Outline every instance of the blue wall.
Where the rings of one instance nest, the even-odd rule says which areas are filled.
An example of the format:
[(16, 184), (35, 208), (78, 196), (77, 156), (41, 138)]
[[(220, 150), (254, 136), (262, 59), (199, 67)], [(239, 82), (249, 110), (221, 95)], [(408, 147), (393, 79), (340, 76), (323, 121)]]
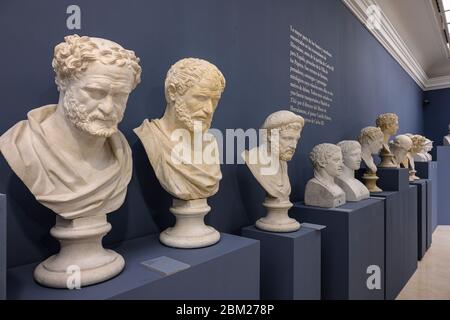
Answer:
[[(312, 174), (307, 154), (315, 144), (356, 138), (361, 128), (373, 124), (377, 115), (384, 112), (394, 112), (400, 115), (402, 132), (422, 132), (422, 91), (399, 65), (339, 0), (226, 0), (78, 1), (2, 1), (0, 5), (0, 36), (4, 44), (0, 53), (0, 99), (1, 103), (0, 134), (25, 117), (28, 110), (43, 105), (57, 102), (58, 95), (54, 84), (51, 62), (54, 45), (62, 41), (64, 35), (73, 33), (65, 28), (66, 9), (69, 4), (79, 4), (82, 11), (82, 30), (76, 33), (111, 39), (136, 52), (140, 58), (143, 69), (142, 82), (130, 97), (125, 118), (120, 127), (133, 149), (134, 171), (126, 202), (119, 211), (108, 216), (114, 228), (106, 239), (107, 244), (158, 232), (174, 222), (168, 211), (171, 200), (158, 183), (141, 144), (132, 131), (145, 118), (161, 117), (165, 107), (163, 82), (168, 68), (178, 59), (189, 56), (201, 57), (214, 63), (221, 69), (227, 80), (227, 86), (214, 118), (213, 127), (224, 131), (228, 128), (259, 128), (266, 116), (275, 111), (289, 106), (289, 26), (292, 25), (333, 53), (332, 62), (336, 68), (329, 84), (336, 97), (331, 112), (334, 121), (325, 127), (307, 126), (290, 168), (293, 202), (302, 199), (305, 184)], [(54, 214), (36, 202), (33, 197), (7, 166), (2, 158), (0, 162), (0, 191), (8, 194), (8, 265), (13, 266), (41, 260), (57, 250), (57, 243), (48, 233), (54, 222)], [(205, 220), (222, 232), (239, 232), (240, 228), (251, 224), (264, 213), (261, 206), (264, 194), (244, 165), (222, 165), (223, 178), (219, 193), (209, 200), (212, 210)]]
[[(450, 123), (450, 89), (440, 89), (442, 90), (424, 91), (424, 97), (429, 103), (424, 108), (424, 132), (427, 137), (435, 142), (434, 146), (443, 145), (443, 137), (448, 134), (448, 126)], [(436, 147), (432, 153), (435, 159), (436, 153)]]

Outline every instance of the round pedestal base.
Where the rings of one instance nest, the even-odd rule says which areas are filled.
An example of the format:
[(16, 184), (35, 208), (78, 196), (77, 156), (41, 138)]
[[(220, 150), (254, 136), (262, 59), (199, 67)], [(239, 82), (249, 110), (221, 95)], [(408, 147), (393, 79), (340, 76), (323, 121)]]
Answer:
[(40, 284), (47, 287), (73, 289), (95, 284), (105, 281), (114, 277), (122, 271), (125, 265), (125, 262), (122, 256), (111, 250), (104, 249), (102, 245), (102, 238), (111, 230), (111, 226), (106, 220), (106, 215), (67, 220), (57, 217), (56, 224), (50, 231), (51, 235), (60, 242), (60, 252), (50, 257), (38, 265), (34, 271), (34, 278)]
[(276, 223), (271, 222), (273, 221), (267, 220), (265, 217), (260, 219), (255, 224), (257, 228), (264, 231), (275, 232), (286, 233), (290, 232), (294, 232), (300, 229), (301, 226), (299, 222), (298, 222), (294, 219), (289, 218), (290, 221), (282, 224)]
[(256, 222), (255, 226), (259, 229), (264, 231), (285, 233), (290, 232), (294, 232), (300, 229), (301, 226), (300, 223), (293, 219), (288, 216), (288, 210), (292, 207), (292, 203), (288, 201), (279, 202), (278, 199), (267, 198), (263, 205), (267, 210), (267, 215)]
[(193, 200), (187, 201), (176, 199), (173, 200), (173, 205), (169, 210), (176, 216), (176, 221), (175, 226), (167, 229), (160, 234), (160, 241), (166, 246), (178, 248), (198, 248), (210, 246), (216, 243), (220, 240), (220, 233), (212, 227), (204, 224), (204, 217), (211, 209), (207, 204), (206, 199)]
[(106, 281), (118, 275), (123, 269), (125, 265), (125, 262), (122, 256), (111, 250), (105, 250), (113, 260), (103, 265), (88, 269), (80, 269), (76, 264), (69, 266), (65, 272), (58, 271), (54, 271), (48, 268), (57, 257), (57, 255), (52, 256), (38, 265), (34, 271), (34, 279), (40, 284), (47, 287), (58, 288), (73, 289), (79, 287), (84, 287)]
[(176, 228), (169, 228), (164, 231), (160, 234), (160, 241), (165, 245), (170, 247), (179, 248), (200, 248), (210, 246), (216, 244), (220, 239), (220, 233), (212, 227), (205, 225), (205, 229), (197, 235), (185, 236), (181, 235)]
[(366, 173), (363, 175), (363, 179), (364, 183), (368, 190), (372, 193), (378, 193), (382, 192), (382, 189), (379, 188), (376, 183), (379, 178), (377, 177), (375, 173), (373, 173), (369, 172), (371, 173)]
[(396, 168), (399, 166), (395, 163), (394, 156), (392, 153), (388, 152), (384, 153), (382, 152), (380, 153), (381, 161), (379, 167), (384, 168)]
[(412, 182), (417, 181), (415, 180), (420, 180), (420, 178), (416, 176), (417, 171), (415, 170), (410, 170), (409, 173), (409, 181)]

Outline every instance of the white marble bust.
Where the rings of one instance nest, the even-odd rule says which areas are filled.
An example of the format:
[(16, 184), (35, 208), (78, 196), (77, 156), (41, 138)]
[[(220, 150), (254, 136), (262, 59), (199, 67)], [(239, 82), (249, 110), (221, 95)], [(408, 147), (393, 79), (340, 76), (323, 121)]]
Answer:
[(361, 145), (362, 151), (361, 157), (365, 164), (367, 169), (363, 177), (364, 184), (370, 192), (374, 192), (374, 193), (383, 191), (375, 184), (378, 179), (376, 174), (377, 170), (377, 167), (374, 161), (373, 156), (379, 153), (383, 146), (384, 135), (380, 128), (376, 127), (367, 127), (362, 129), (358, 140)]
[(389, 145), (389, 141), (390, 137), (396, 135), (398, 131), (399, 127), (398, 116), (393, 113), (387, 113), (379, 115), (376, 121), (376, 125), (380, 128), (384, 135), (383, 142), (383, 146), (380, 152), (381, 163), (380, 163), (379, 167), (386, 168), (394, 168), (397, 166), (393, 160), (393, 155), (390, 150)]
[[(170, 211), (175, 215), (177, 220), (175, 226), (167, 229), (161, 233), (160, 238), (161, 242), (168, 246), (180, 248), (197, 248), (211, 245), (219, 241), (220, 235), (215, 229), (204, 224), (203, 218), (211, 209), (207, 204), (207, 198), (217, 193), (222, 176), (220, 168), (219, 153), (217, 142), (213, 136), (206, 132), (210, 127), (213, 116), (225, 86), (225, 78), (216, 66), (204, 60), (195, 58), (185, 58), (172, 65), (167, 74), (165, 82), (165, 95), (167, 104), (163, 118), (145, 121), (135, 131), (145, 148), (151, 165), (162, 187), (173, 196), (174, 200)], [(203, 151), (212, 149), (213, 159), (205, 159)], [(177, 151), (180, 146), (180, 136), (182, 141), (183, 153)], [(197, 145), (194, 141), (201, 141)]]
[(35, 270), (35, 280), (48, 287), (67, 288), (68, 267), (75, 265), (81, 270), (81, 286), (93, 284), (106, 280), (120, 273), (124, 266), (124, 259), (114, 251), (102, 249), (102, 237), (112, 229), (105, 215), (114, 211), (123, 204), (132, 172), (131, 151), (126, 139), (118, 129), (118, 124), (123, 118), (128, 97), (140, 81), (141, 69), (138, 59), (134, 53), (109, 40), (71, 35), (55, 47), (52, 65), (56, 74), (56, 83), (60, 93), (58, 103), (31, 110), (25, 120), (18, 123), (0, 137), (0, 150), (13, 170), (33, 194), (39, 202), (57, 214), (56, 225), (50, 232), (61, 244), (60, 252), (41, 263)]
[(254, 148), (249, 151), (244, 151), (242, 155), (248, 167), (256, 179), (266, 192), (266, 198), (263, 204), (267, 210), (267, 215), (256, 222), (256, 227), (262, 230), (274, 232), (292, 232), (300, 229), (300, 224), (294, 219), (288, 217), (288, 210), (293, 206), (289, 199), (291, 191), (291, 187), (289, 179), (287, 162), (291, 160), (293, 156), (304, 125), (304, 118), (289, 111), (282, 110), (269, 115), (260, 129), (267, 130), (266, 137), (259, 146)]
[(412, 142), (411, 138), (406, 135), (397, 135), (394, 140), (390, 142), (390, 148), (394, 155), (394, 159), (396, 164), (399, 169), (401, 167), (400, 166), (405, 160), (408, 153), (412, 146)]
[(450, 146), (450, 123), (448, 127), (449, 133), (449, 134), (443, 138), (443, 145), (446, 146)]
[(342, 153), (340, 147), (333, 144), (325, 143), (314, 147), (310, 154), (310, 159), (314, 168), (314, 178), (308, 181), (306, 186), (304, 199), (306, 205), (328, 208), (334, 208), (345, 204), (346, 200), (345, 193), (335, 182), (335, 178), (343, 173), (343, 166), (344, 168)]
[(432, 161), (432, 156), (429, 152), (433, 149), (433, 141), (430, 140), (426, 138), (425, 139), (422, 144), (420, 152), (414, 155), (414, 161), (417, 162), (428, 162)]
[(366, 186), (359, 181), (360, 180), (355, 179), (355, 170), (360, 170), (361, 158), (361, 154), (362, 152), (360, 143), (357, 141), (342, 141), (337, 144), (341, 149), (343, 157), (343, 161), (344, 165), (342, 174), (336, 177), (335, 181), (344, 191), (346, 195), (346, 201), (353, 202), (357, 202), (366, 199), (370, 197), (370, 193)]

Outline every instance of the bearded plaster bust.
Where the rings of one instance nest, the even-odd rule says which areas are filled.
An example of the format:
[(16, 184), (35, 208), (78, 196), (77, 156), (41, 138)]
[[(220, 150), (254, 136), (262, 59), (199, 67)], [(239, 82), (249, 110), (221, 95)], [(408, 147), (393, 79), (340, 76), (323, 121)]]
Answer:
[(387, 113), (379, 115), (376, 121), (376, 125), (380, 128), (384, 135), (383, 142), (383, 146), (380, 152), (381, 162), (380, 167), (387, 168), (395, 168), (396, 166), (393, 160), (393, 156), (390, 150), (389, 145), (389, 140), (391, 136), (397, 134), (399, 128), (398, 117), (395, 113)]
[(328, 208), (334, 208), (345, 204), (346, 200), (345, 193), (335, 182), (335, 178), (343, 173), (344, 166), (341, 148), (333, 144), (325, 143), (314, 147), (310, 154), (310, 159), (314, 168), (314, 178), (308, 181), (305, 192), (305, 204), (307, 205)]
[(413, 144), (411, 138), (406, 135), (397, 135), (394, 140), (390, 142), (390, 148), (392, 151), (394, 155), (395, 162), (398, 168), (400, 168), (400, 166), (405, 160), (407, 155)]
[(376, 127), (367, 127), (362, 130), (359, 139), (360, 145), (361, 143), (362, 153), (361, 157), (367, 168), (367, 169), (363, 177), (364, 183), (367, 188), (370, 192), (379, 192), (383, 191), (375, 184), (378, 179), (376, 174), (377, 168), (375, 164), (372, 156), (379, 153), (383, 146), (383, 141), (384, 137), (383, 133), (380, 128)]
[(304, 118), (289, 111), (282, 110), (274, 113), (268, 116), (261, 129), (267, 130), (266, 139), (259, 146), (254, 148), (249, 151), (244, 151), (242, 155), (248, 167), (256, 179), (266, 192), (266, 199), (263, 204), (267, 210), (267, 216), (260, 219), (256, 222), (256, 226), (260, 229), (273, 232), (292, 232), (299, 229), (300, 225), (296, 220), (289, 218), (288, 211), (292, 206), (289, 197), (291, 191), (291, 187), (289, 179), (287, 162), (291, 160), (295, 152), (297, 144), (304, 126)]
[(407, 154), (405, 159), (402, 164), (405, 168), (409, 168), (409, 181), (413, 181), (421, 179), (416, 175), (416, 174), (414, 158), (422, 149), (422, 147), (426, 140), (426, 138), (420, 135), (406, 134), (411, 140), (412, 141), (412, 145)]
[(344, 165), (342, 174), (336, 177), (335, 181), (344, 191), (346, 195), (346, 201), (353, 202), (357, 202), (369, 198), (370, 194), (369, 191), (359, 180), (355, 179), (355, 170), (360, 170), (361, 159), (361, 155), (362, 151), (360, 143), (357, 141), (343, 141), (336, 144), (341, 148), (342, 152)]
[[(173, 205), (170, 210), (177, 218), (176, 225), (161, 233), (160, 240), (168, 246), (182, 248), (196, 248), (211, 245), (219, 241), (220, 235), (215, 229), (204, 224), (203, 217), (209, 212), (210, 208), (207, 204), (207, 198), (217, 193), (222, 176), (220, 168), (219, 153), (217, 142), (213, 136), (206, 132), (210, 127), (214, 113), (225, 87), (225, 78), (216, 66), (204, 60), (195, 58), (185, 58), (172, 65), (167, 74), (165, 82), (165, 95), (167, 104), (163, 117), (159, 119), (145, 120), (142, 125), (134, 130), (145, 147), (150, 162), (161, 185), (174, 199)], [(211, 159), (205, 159), (204, 150), (210, 150)], [(181, 146), (184, 152), (178, 152)], [(194, 222), (192, 216), (197, 217)]]
[(55, 47), (52, 65), (56, 74), (56, 83), (60, 93), (58, 103), (44, 106), (30, 111), (26, 120), (19, 122), (0, 137), (0, 150), (13, 170), (33, 194), (39, 202), (57, 214), (56, 225), (50, 232), (61, 244), (60, 252), (40, 264), (35, 271), (35, 279), (45, 286), (63, 288), (67, 286), (67, 268), (73, 264), (81, 268), (81, 286), (102, 282), (118, 274), (124, 267), (124, 259), (114, 251), (102, 249), (101, 238), (110, 231), (111, 226), (106, 219), (106, 214), (116, 210), (123, 204), (132, 172), (131, 150), (125, 138), (117, 127), (123, 118), (128, 97), (140, 81), (141, 69), (138, 59), (134, 53), (109, 40), (75, 35), (70, 35)]

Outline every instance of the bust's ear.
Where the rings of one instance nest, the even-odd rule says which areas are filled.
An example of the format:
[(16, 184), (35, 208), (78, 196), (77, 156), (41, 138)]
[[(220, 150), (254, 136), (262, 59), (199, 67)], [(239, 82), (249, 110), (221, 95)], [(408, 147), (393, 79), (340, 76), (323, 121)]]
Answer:
[(177, 92), (176, 88), (174, 84), (169, 84), (167, 88), (167, 98), (168, 98), (170, 103), (172, 103), (176, 100), (176, 96)]
[(327, 162), (325, 161), (318, 161), (317, 163), (317, 167), (320, 168), (325, 168), (327, 164)]

